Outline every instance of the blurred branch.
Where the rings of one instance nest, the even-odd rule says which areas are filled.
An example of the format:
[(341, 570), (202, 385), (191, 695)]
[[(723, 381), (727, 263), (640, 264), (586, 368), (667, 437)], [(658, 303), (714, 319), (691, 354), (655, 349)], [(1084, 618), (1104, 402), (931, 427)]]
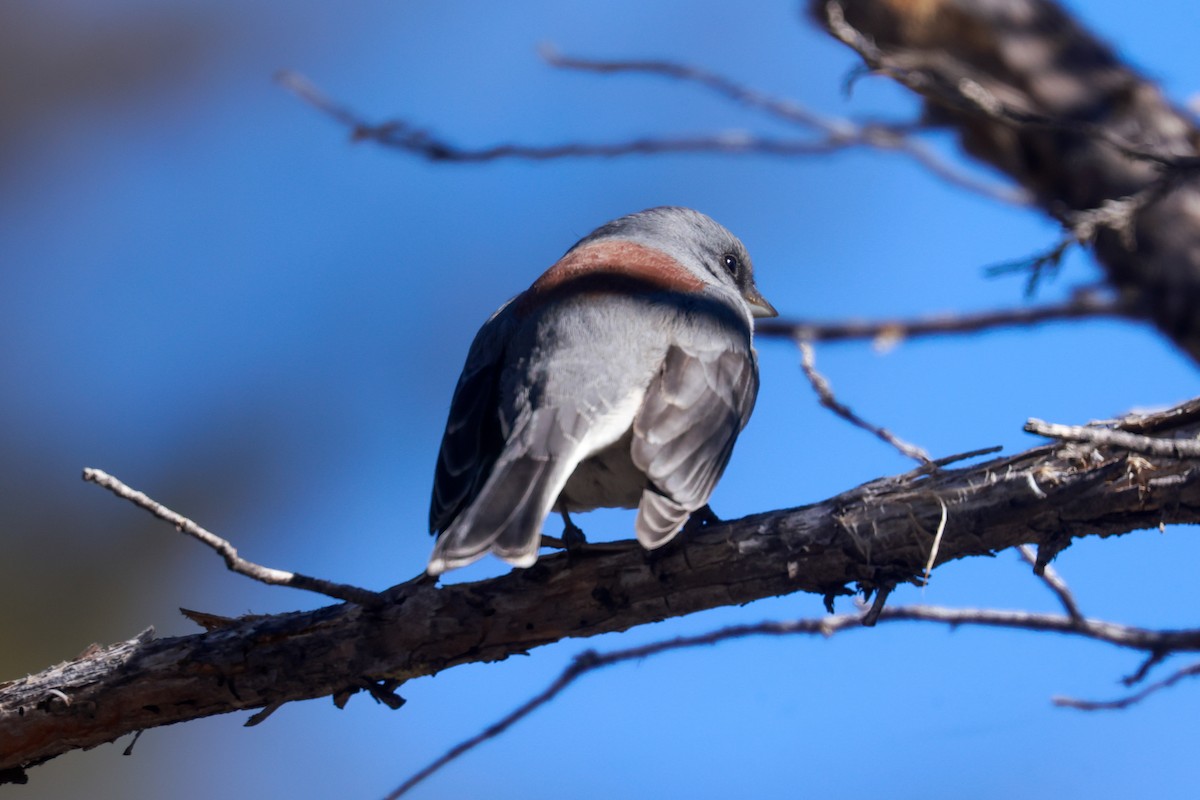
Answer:
[[(158, 640), (146, 636), (106, 648), (95, 647), (76, 660), (0, 686), (0, 778), (20, 780), (28, 768), (69, 750), (92, 747), (132, 732), (219, 713), (266, 708), (297, 700), (331, 695), (339, 705), (363, 690), (397, 708), (403, 701), (393, 692), (405, 681), (467, 663), (496, 661), (563, 638), (594, 636), (711, 608), (796, 592), (812, 592), (831, 600), (856, 590), (880, 593), (905, 581), (920, 583), (943, 507), (948, 520), (936, 559), (938, 564), (1029, 543), (1056, 553), (1077, 536), (1110, 536), (1167, 522), (1200, 523), (1200, 462), (1142, 454), (1135, 470), (1125, 449), (1096, 443), (1088, 458), (1079, 458), (1078, 445), (1053, 443), (1009, 457), (953, 469), (933, 465), (867, 483), (819, 503), (708, 525), (672, 546), (648, 554), (639, 548), (545, 556), (532, 567), (485, 581), (439, 586), (422, 577), (388, 590), (383, 604), (370, 609), (351, 602), (311, 611), (231, 620), (208, 633)], [(1047, 629), (1078, 631), (1086, 622), (1087, 635), (1147, 651), (1200, 650), (1200, 642), (1189, 632), (1147, 633), (1067, 616), (1035, 623)], [(1200, 432), (1199, 398), (1167, 411), (1130, 417), (1120, 425), (1147, 435), (1189, 437)], [(1038, 618), (1016, 612), (989, 612), (992, 624), (1017, 627)], [(878, 607), (879, 619), (891, 619), (901, 610)], [(963, 622), (946, 610), (945, 624)]]
[(859, 147), (898, 152), (910, 157), (931, 173), (950, 184), (999, 201), (1016, 205), (1032, 205), (1032, 197), (1024, 190), (981, 181), (950, 163), (912, 137), (912, 133), (920, 127), (911, 123), (902, 124), (861, 121), (820, 114), (791, 99), (774, 97), (726, 77), (695, 66), (660, 60), (600, 60), (566, 56), (547, 45), (540, 52), (550, 66), (604, 74), (628, 72), (657, 75), (680, 81), (693, 83), (747, 108), (763, 112), (776, 120), (812, 130), (820, 134), (825, 142), (838, 145), (836, 149)]
[[(845, 7), (861, 7), (866, 0), (843, 2), (836, 0), (813, 0), (814, 12), (822, 16), (827, 29), (838, 39), (856, 52), (871, 71), (888, 76), (915, 92), (953, 109), (1019, 129), (1027, 129), (1061, 133), (1072, 133), (1099, 141), (1126, 157), (1176, 169), (1193, 170), (1200, 166), (1200, 158), (1185, 156), (1171, 156), (1156, 150), (1142, 147), (1101, 124), (1041, 114), (1024, 107), (1008, 104), (991, 88), (968, 76), (952, 82), (945, 79), (946, 73), (931, 69), (927, 64), (911, 67), (912, 61), (888, 53), (847, 21)], [(1039, 11), (1038, 16), (1062, 12), (1055, 3), (1032, 0), (1025, 7)], [(982, 8), (951, 0), (936, 3), (946, 10), (952, 7), (986, 13)], [(1087, 34), (1074, 23), (1069, 32), (1081, 38)], [(1007, 32), (999, 30), (993, 35), (1004, 36)], [(1092, 41), (1093, 47), (1101, 46)]]
[(874, 340), (878, 346), (889, 347), (905, 340), (925, 337), (977, 333), (1001, 328), (1026, 327), (1056, 321), (1092, 318), (1133, 318), (1119, 301), (1101, 298), (1091, 293), (1081, 293), (1065, 303), (970, 314), (950, 314), (909, 319), (821, 322), (798, 320), (764, 320), (755, 322), (755, 333), (760, 336), (783, 337), (813, 342), (830, 342), (856, 340)]
[(1194, 663), (1179, 670), (1162, 680), (1150, 685), (1138, 692), (1113, 701), (1091, 701), (1065, 697), (1057, 697), (1052, 700), (1058, 706), (1088, 711), (1109, 710), (1119, 710), (1127, 708), (1140, 702), (1151, 695), (1174, 685), (1183, 679), (1200, 675), (1200, 663)]
[(302, 100), (351, 130), (352, 141), (370, 141), (434, 161), (451, 162), (483, 162), (511, 158), (533, 160), (680, 153), (752, 154), (778, 156), (822, 155), (855, 148), (868, 148), (903, 153), (948, 183), (998, 201), (1016, 205), (1028, 205), (1033, 201), (1025, 191), (982, 181), (950, 163), (911, 137), (914, 125), (854, 121), (823, 116), (810, 111), (794, 101), (773, 98), (721, 76), (694, 67), (663, 61), (596, 61), (565, 57), (546, 47), (542, 54), (552, 66), (607, 73), (624, 72), (650, 73), (699, 84), (739, 104), (769, 114), (772, 118), (815, 131), (818, 135), (800, 139), (768, 137), (737, 130), (697, 136), (673, 137), (657, 136), (603, 143), (572, 142), (546, 146), (507, 144), (467, 149), (401, 119), (374, 124), (327, 96), (307, 78), (292, 71), (280, 71), (275, 80)]
[(175, 526), (177, 530), (201, 542), (221, 555), (230, 570), (269, 585), (280, 585), (315, 592), (336, 599), (368, 606), (379, 605), (383, 596), (365, 589), (287, 571), (264, 567), (239, 556), (236, 548), (226, 540), (216, 535), (101, 470), (87, 467), (83, 472), (83, 480), (96, 484), (148, 511), (155, 516)]
[[(744, 107), (763, 112), (777, 120), (816, 130), (832, 138), (856, 138), (868, 125), (818, 114), (791, 99), (774, 97), (725, 77), (696, 66), (661, 60), (611, 60), (589, 59), (564, 55), (550, 44), (539, 49), (543, 59), (552, 67), (604, 74), (633, 73), (656, 75), (683, 82), (694, 83)], [(881, 126), (889, 131), (895, 132), (898, 126)]]
[(1013, 260), (990, 266), (985, 271), (988, 276), (996, 276), (1019, 271), (1025, 271), (1029, 273), (1026, 284), (1025, 297), (1032, 298), (1043, 277), (1057, 271), (1068, 251), (1076, 244), (1086, 244), (1086, 242), (1070, 234), (1060, 238), (1057, 242), (1045, 251), (1029, 257)]

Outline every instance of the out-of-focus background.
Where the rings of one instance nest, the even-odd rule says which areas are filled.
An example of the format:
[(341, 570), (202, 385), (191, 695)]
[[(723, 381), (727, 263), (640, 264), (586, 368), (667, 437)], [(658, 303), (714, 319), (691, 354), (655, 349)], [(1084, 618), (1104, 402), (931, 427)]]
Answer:
[[(1058, 233), (1044, 218), (948, 187), (900, 157), (864, 152), (817, 158), (679, 156), (600, 161), (435, 166), (348, 139), (345, 132), (271, 82), (276, 69), (294, 68), (374, 119), (403, 115), (462, 143), (592, 141), (737, 129), (787, 131), (689, 87), (647, 77), (572, 75), (544, 66), (535, 49), (547, 41), (576, 56), (669, 58), (695, 63), (834, 114), (912, 115), (914, 100), (885, 80), (860, 80), (848, 100), (841, 85), (858, 60), (800, 18), (797, 2), (558, 2), (154, 3), (143, 0), (17, 0), (0, 5), (0, 532), (0, 680), (20, 676), (153, 626), (162, 636), (196, 632), (178, 606), (229, 615), (317, 607), (320, 598), (232, 576), (214, 554), (79, 478), (83, 466), (102, 467), (235, 542), (253, 561), (380, 589), (419, 573), (432, 545), (425, 532), (433, 462), (451, 390), (477, 325), (590, 229), (613, 216), (664, 203), (694, 206), (722, 221), (749, 245), (765, 295), (786, 315), (840, 319), (1020, 305), (1023, 279), (985, 279), (984, 266), (1042, 250)], [(1186, 685), (1125, 712), (1089, 715), (1050, 707), (1051, 694), (1113, 697), (1138, 656), (1032, 634), (889, 626), (824, 640), (739, 641), (592, 674), (548, 707), (422, 786), (416, 797), (808, 796), (1183, 797), (1194, 793), (1195, 687)], [(820, 614), (821, 598), (801, 595), (708, 613), (585, 642), (568, 641), (504, 663), (460, 668), (400, 688), (409, 703), (396, 713), (359, 696), (340, 712), (327, 699), (286, 706), (252, 730), (242, 713), (146, 732), (129, 758), (120, 743), (58, 758), (7, 795), (34, 798), (374, 797), (542, 688), (581, 649), (618, 647), (737, 622)], [(819, 347), (818, 363), (845, 402), (939, 456), (1000, 443), (1011, 453), (1036, 442), (1019, 431), (1028, 415), (1072, 423), (1181, 400), (1200, 391), (1195, 368), (1147, 329), (1092, 322), (905, 345), (883, 356), (864, 344)], [(789, 343), (762, 340), (760, 405), (712, 502), (723, 517), (811, 502), (909, 466), (897, 453), (818, 408)], [(1200, 543), (1189, 528), (1074, 545), (1056, 561), (1088, 614), (1148, 625), (1194, 625)], [(1197, 87), (1194, 54), (1200, 8), (1188, 0), (1141, 5), (1074, 0), (1069, 7), (1183, 104)], [(940, 568), (928, 589), (901, 588), (892, 600), (1052, 610), (1055, 602), (1011, 552)], [(1077, 256), (1036, 299), (1051, 302), (1099, 273)], [(579, 518), (593, 539), (629, 537), (631, 515), (613, 511)], [(473, 580), (500, 569), (487, 561), (451, 577)], [(953, 158), (948, 137), (930, 139)]]

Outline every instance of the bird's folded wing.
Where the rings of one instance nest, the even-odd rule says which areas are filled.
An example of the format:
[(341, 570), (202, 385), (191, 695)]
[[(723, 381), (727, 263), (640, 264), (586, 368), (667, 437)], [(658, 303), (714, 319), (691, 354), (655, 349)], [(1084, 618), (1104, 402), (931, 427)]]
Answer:
[(529, 567), (536, 561), (543, 523), (564, 485), (584, 454), (580, 445), (587, 437), (587, 416), (576, 413), (564, 413), (562, 408), (520, 415), (515, 422), (507, 444), (473, 502), (449, 523), (437, 541), (427, 569), (430, 574), (439, 574), (445, 570), (464, 566), (490, 552), (516, 566)]
[(638, 522), (638, 538), (650, 547), (665, 543), (692, 511), (704, 506), (729, 460), (736, 437), (751, 416), (758, 388), (757, 364), (752, 350), (708, 350), (695, 352), (675, 344), (668, 350), (661, 369), (646, 392), (646, 398), (634, 424), (632, 452), (633, 463), (646, 474), (650, 485)]
[(511, 300), (493, 315), (478, 332), (470, 348), (464, 368), (455, 390), (436, 466), (429, 518), (431, 534), (444, 530), (478, 493), (491, 471), (504, 443), (498, 416), (499, 383), (505, 352), (515, 326)]

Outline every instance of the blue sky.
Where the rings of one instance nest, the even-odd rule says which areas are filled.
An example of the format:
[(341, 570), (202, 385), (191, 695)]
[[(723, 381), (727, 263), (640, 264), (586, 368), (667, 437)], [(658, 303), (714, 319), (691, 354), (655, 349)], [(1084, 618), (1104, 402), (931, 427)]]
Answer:
[[(680, 156), (599, 161), (433, 165), (360, 143), (271, 82), (276, 69), (294, 68), (369, 118), (405, 117), (466, 146), (747, 130), (781, 134), (787, 129), (686, 86), (648, 77), (575, 75), (545, 67), (535, 50), (546, 41), (575, 56), (684, 59), (834, 115), (912, 116), (914, 100), (883, 79), (861, 80), (848, 100), (840, 86), (855, 57), (800, 19), (796, 2), (565, 2), (155, 3), (110, 0), (16, 4), (10, 14), (64, 52), (145, 26), (175, 35), (133, 89), (88, 88), (11, 124), (0, 164), (0, 374), (5, 390), (0, 525), (12, 549), (0, 567), (4, 679), (38, 669), (154, 624), (161, 636), (194, 632), (178, 606), (229, 615), (317, 607), (320, 599), (229, 575), (216, 557), (78, 478), (84, 465), (104, 468), (234, 541), (251, 560), (380, 589), (420, 572), (432, 544), (425, 532), (433, 462), (453, 385), (477, 325), (594, 226), (621, 214), (664, 203), (693, 206), (721, 221), (748, 244), (763, 293), (788, 317), (844, 318), (990, 309), (1023, 304), (1021, 278), (986, 279), (983, 268), (1044, 249), (1058, 234), (1042, 216), (949, 188), (899, 156), (865, 152), (799, 159)], [(1124, 713), (1089, 715), (1051, 708), (1050, 696), (1114, 697), (1137, 656), (1038, 635), (898, 625), (819, 640), (738, 641), (593, 673), (548, 707), (422, 786), (413, 797), (807, 796), (853, 793), (914, 797), (1191, 796), (1195, 688), (1186, 685)], [(401, 687), (408, 704), (395, 713), (358, 696), (341, 712), (325, 700), (287, 706), (253, 730), (236, 714), (146, 733), (129, 759), (110, 745), (34, 770), (25, 798), (70, 796), (84, 789), (128, 797), (380, 797), (429, 760), (539, 691), (583, 648), (617, 648), (729, 624), (821, 614), (820, 597), (797, 595), (546, 648), (504, 663), (460, 668)], [(845, 403), (938, 456), (998, 443), (1012, 453), (1038, 442), (1020, 430), (1027, 416), (1074, 423), (1182, 400), (1200, 392), (1195, 367), (1147, 329), (1109, 321), (906, 344), (883, 356), (864, 344), (818, 346), (817, 362)], [(712, 504), (725, 517), (817, 501), (908, 465), (897, 453), (817, 407), (790, 343), (762, 340), (759, 405)], [(1087, 614), (1147, 625), (1194, 625), (1195, 582), (1177, 566), (1198, 560), (1192, 528), (1077, 543), (1057, 560)], [(1196, 91), (1193, 50), (1200, 9), (1184, 0), (1156, 3), (1154, 12), (1108, 0), (1071, 7), (1181, 104)], [(1011, 552), (939, 568), (927, 590), (902, 586), (892, 601), (1055, 610), (1053, 599)], [(1036, 299), (1050, 302), (1099, 276), (1078, 254)], [(631, 536), (630, 514), (604, 511), (578, 520), (595, 540)], [(35, 97), (50, 78), (31, 61), (12, 84)], [(483, 562), (453, 578), (477, 579), (501, 569)], [(928, 140), (955, 159), (948, 136)]]

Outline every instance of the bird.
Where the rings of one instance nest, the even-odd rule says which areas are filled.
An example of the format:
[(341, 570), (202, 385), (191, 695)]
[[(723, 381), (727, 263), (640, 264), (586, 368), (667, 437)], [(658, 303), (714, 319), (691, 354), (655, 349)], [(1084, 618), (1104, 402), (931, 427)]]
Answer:
[(432, 576), (472, 563), (489, 552), (516, 567), (531, 567), (537, 559), (543, 526), (551, 511), (561, 512), (569, 533), (580, 532), (568, 514), (603, 507), (638, 508), (634, 526), (637, 540), (647, 549), (660, 548), (674, 537), (693, 514), (708, 512), (707, 502), (754, 407), (759, 385), (757, 354), (752, 345), (753, 319), (778, 316), (756, 287), (751, 260), (742, 242), (708, 215), (685, 207), (659, 206), (611, 220), (578, 241), (525, 290), (495, 311), (474, 337), (455, 389), (436, 465), (429, 520), (436, 542), (426, 570)]

